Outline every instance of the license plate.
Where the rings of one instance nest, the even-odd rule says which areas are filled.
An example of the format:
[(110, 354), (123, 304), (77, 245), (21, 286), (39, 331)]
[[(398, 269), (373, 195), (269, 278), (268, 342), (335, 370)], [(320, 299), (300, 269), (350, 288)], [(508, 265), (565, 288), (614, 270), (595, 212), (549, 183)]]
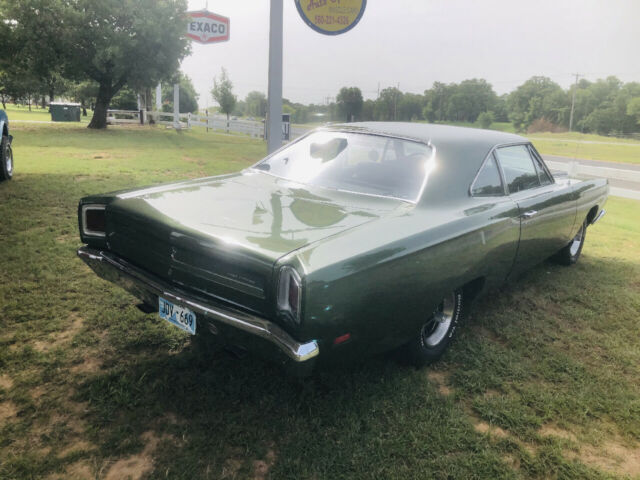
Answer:
[(196, 315), (189, 309), (175, 304), (159, 296), (159, 317), (169, 322), (175, 326), (195, 336), (196, 328)]

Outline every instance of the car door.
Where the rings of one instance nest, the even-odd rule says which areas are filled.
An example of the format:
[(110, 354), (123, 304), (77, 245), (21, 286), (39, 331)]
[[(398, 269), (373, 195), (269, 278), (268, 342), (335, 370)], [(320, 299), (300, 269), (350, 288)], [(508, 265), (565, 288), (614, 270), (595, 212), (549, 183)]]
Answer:
[(575, 219), (576, 211), (575, 197), (570, 187), (563, 184), (556, 183), (532, 147), (526, 144), (518, 144), (496, 148), (496, 156), (505, 180), (509, 195), (518, 205), (520, 221), (520, 239), (512, 274), (517, 275), (554, 254), (568, 243)]

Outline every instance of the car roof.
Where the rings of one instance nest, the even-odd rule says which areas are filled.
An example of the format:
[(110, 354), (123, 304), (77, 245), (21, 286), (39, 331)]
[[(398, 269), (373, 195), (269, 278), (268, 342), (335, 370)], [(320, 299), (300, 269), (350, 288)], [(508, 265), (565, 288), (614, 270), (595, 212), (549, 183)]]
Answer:
[(356, 122), (352, 123), (327, 125), (327, 128), (333, 128), (358, 131), (365, 133), (374, 133), (409, 138), (432, 144), (439, 150), (453, 143), (457, 145), (463, 144), (477, 148), (486, 148), (501, 144), (529, 142), (526, 138), (519, 135), (499, 131), (447, 125), (409, 122)]
[(441, 203), (445, 199), (452, 200), (468, 198), (469, 188), (484, 160), (492, 149), (498, 145), (520, 143), (529, 143), (528, 139), (519, 135), (497, 131), (454, 126), (419, 123), (399, 122), (354, 122), (356, 123), (326, 125), (326, 129), (385, 135), (409, 139), (431, 144), (436, 149), (436, 162), (441, 166), (431, 176), (435, 178), (429, 180), (423, 196), (425, 202)]

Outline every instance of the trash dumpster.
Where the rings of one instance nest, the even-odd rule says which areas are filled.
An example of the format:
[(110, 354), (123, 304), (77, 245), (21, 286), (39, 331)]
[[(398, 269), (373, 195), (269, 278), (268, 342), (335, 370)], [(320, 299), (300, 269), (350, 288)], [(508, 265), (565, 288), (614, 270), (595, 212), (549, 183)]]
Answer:
[(51, 119), (55, 122), (80, 122), (81, 112), (81, 105), (78, 103), (73, 103), (54, 102), (50, 104)]

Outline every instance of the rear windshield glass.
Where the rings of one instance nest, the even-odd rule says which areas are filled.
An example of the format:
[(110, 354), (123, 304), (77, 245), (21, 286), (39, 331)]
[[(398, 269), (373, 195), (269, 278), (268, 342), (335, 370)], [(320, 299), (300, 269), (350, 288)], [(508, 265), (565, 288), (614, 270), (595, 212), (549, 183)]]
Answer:
[(431, 157), (432, 147), (418, 142), (389, 137), (366, 134), (322, 131), (313, 133), (261, 162), (255, 168), (296, 182), (352, 192), (392, 197), (410, 201), (417, 201), (425, 179), (427, 163)]

